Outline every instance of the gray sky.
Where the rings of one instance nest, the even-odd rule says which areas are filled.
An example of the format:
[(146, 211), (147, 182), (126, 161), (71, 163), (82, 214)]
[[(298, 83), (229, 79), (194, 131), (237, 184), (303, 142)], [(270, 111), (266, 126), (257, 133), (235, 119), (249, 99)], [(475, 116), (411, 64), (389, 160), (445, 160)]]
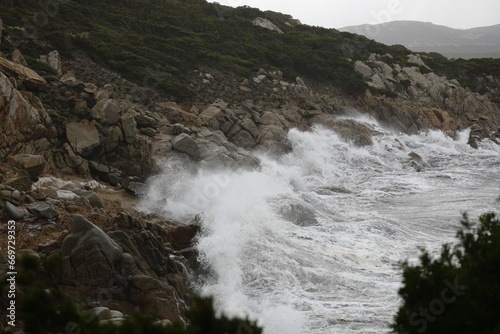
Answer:
[(329, 28), (337, 28), (368, 23), (373, 24), (399, 20), (412, 20), (430, 22), (455, 28), (468, 28), (500, 24), (500, 0), (495, 0), (217, 0), (221, 4), (234, 7), (246, 5), (252, 7), (256, 7), (262, 10), (271, 10), (291, 15), (305, 24), (321, 26)]

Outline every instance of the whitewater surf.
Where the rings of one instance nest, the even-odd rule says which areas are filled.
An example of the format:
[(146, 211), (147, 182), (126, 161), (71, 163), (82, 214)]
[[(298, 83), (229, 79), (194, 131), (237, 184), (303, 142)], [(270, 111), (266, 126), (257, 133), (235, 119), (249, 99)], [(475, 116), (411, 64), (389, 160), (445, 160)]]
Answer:
[(249, 316), (263, 326), (265, 333), (386, 333), (400, 302), (397, 291), (401, 284), (400, 262), (407, 259), (414, 262), (420, 253), (417, 247), (424, 247), (436, 253), (444, 242), (453, 242), (463, 211), (476, 218), (481, 213), (498, 210), (497, 198), (500, 194), (500, 148), (492, 142), (484, 141), (477, 150), (467, 145), (468, 131), (462, 131), (454, 139), (438, 131), (429, 131), (414, 135), (408, 135), (382, 128), (375, 120), (366, 117), (356, 119), (377, 131), (371, 146), (358, 147), (329, 129), (317, 126), (306, 132), (293, 129), (287, 135), (293, 150), (281, 157), (257, 153), (261, 163), (257, 170), (208, 170), (179, 159), (163, 161), (163, 172), (151, 180), (148, 194), (142, 205), (143, 210), (161, 214), (184, 222), (198, 215), (203, 227), (196, 243), (201, 263), (208, 269), (195, 288), (203, 295), (213, 296), (217, 310), (232, 316)]

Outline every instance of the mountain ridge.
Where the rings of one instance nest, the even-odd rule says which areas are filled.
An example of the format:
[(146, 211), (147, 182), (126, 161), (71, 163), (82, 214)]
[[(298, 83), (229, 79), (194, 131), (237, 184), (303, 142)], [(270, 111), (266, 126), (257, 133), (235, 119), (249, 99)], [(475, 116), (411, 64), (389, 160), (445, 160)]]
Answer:
[(340, 31), (355, 33), (371, 38), (379, 42), (390, 45), (399, 44), (417, 52), (438, 52), (450, 58), (500, 58), (500, 24), (489, 26), (464, 29), (458, 29), (452, 28), (442, 25), (437, 25), (429, 22), (411, 21), (392, 21), (375, 25), (370, 25), (366, 24), (341, 28)]

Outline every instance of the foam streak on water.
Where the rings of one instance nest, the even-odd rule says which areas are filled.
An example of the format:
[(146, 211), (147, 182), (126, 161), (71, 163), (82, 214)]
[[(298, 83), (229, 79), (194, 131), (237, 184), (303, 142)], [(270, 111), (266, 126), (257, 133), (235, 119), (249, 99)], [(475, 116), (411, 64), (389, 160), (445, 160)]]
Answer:
[[(318, 127), (309, 132), (290, 131), (288, 136), (293, 148), (292, 152), (282, 157), (261, 156), (261, 169), (254, 171), (203, 171), (174, 160), (166, 161), (163, 173), (155, 178), (147, 199), (143, 204), (144, 210), (158, 212), (184, 221), (202, 212), (203, 230), (197, 245), (202, 260), (212, 274), (204, 278), (198, 288), (202, 294), (214, 296), (218, 310), (230, 315), (249, 316), (263, 325), (266, 333), (388, 333), (388, 326), (400, 303), (397, 293), (401, 280), (398, 262), (406, 259), (415, 260), (419, 254), (417, 247), (422, 246), (436, 252), (442, 243), (453, 241), (462, 212), (467, 210), (473, 218), (482, 212), (498, 210), (496, 198), (500, 193), (500, 150), (495, 144), (486, 142), (476, 151), (467, 145), (467, 130), (454, 140), (437, 131), (431, 131), (412, 136), (397, 134), (380, 128), (371, 119), (369, 124), (380, 131), (371, 147), (359, 148), (340, 138), (330, 130)], [(424, 157), (423, 171), (417, 172), (407, 155), (413, 151)]]

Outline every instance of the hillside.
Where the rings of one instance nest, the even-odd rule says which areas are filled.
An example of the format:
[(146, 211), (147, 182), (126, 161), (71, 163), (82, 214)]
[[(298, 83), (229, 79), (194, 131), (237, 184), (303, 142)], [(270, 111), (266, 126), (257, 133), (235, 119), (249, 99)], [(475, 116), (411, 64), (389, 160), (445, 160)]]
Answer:
[(421, 52), (436, 52), (444, 55), (450, 58), (462, 58), (466, 59), (475, 58), (500, 58), (500, 24), (498, 25), (468, 29), (455, 29), (430, 23), (414, 21), (394, 21), (376, 25), (363, 25), (341, 28), (340, 31), (350, 32), (366, 36), (384, 44), (391, 45), (400, 44), (414, 51)]
[[(437, 53), (414, 53), (402, 46), (388, 46), (354, 34), (304, 25), (287, 15), (246, 7), (232, 8), (196, 0), (85, 0), (61, 0), (48, 3), (31, 0), (16, 1), (0, 0), (0, 220), (15, 220), (19, 235), (16, 246), (45, 259), (54, 254), (62, 257), (61, 287), (87, 309), (105, 306), (123, 319), (123, 315), (155, 313), (160, 321), (182, 320), (184, 311), (192, 305), (192, 290), (186, 268), (203, 272), (194, 243), (201, 228), (199, 215), (188, 219), (166, 217), (165, 211), (137, 211), (141, 202), (166, 204), (164, 193), (170, 186), (160, 188), (155, 198), (144, 197), (164, 167), (163, 161), (174, 161), (173, 172), (190, 166), (225, 171), (258, 170), (262, 163), (256, 151), (279, 157), (292, 152), (290, 130), (307, 134), (319, 125), (338, 134), (338, 139), (360, 147), (372, 146), (380, 134), (369, 124), (349, 118), (352, 113), (369, 115), (395, 136), (438, 130), (451, 141), (463, 137), (471, 147), (478, 148), (483, 140), (492, 147), (500, 143), (500, 59), (450, 60)], [(412, 172), (422, 171), (421, 159), (410, 147), (397, 147)], [(204, 201), (213, 188), (211, 182), (192, 201)], [(4, 320), (7, 300), (2, 297), (0, 303)], [(0, 269), (6, 266), (5, 257), (0, 251)], [(6, 249), (6, 238), (0, 240), (1, 249)]]

